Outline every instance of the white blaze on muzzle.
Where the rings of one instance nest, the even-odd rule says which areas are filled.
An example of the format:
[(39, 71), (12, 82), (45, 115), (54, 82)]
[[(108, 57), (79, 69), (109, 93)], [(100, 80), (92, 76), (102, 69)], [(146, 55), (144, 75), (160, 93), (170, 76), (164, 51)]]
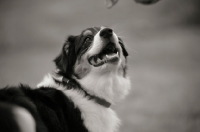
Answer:
[(88, 62), (95, 67), (98, 67), (103, 65), (107, 63), (114, 64), (115, 64), (119, 61), (120, 55), (120, 47), (118, 43), (118, 38), (114, 32), (109, 28), (102, 28), (94, 37), (94, 41), (93, 39), (92, 47), (88, 52)]

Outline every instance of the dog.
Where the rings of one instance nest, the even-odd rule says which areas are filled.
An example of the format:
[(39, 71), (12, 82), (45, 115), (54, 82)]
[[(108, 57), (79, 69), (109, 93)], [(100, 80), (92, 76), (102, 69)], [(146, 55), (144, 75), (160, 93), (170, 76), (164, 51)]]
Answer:
[(111, 28), (103, 27), (92, 27), (84, 30), (78, 35), (73, 35), (69, 36), (63, 46), (60, 54), (55, 59), (56, 70), (46, 75), (36, 88), (31, 88), (25, 85), (21, 85), (17, 87), (6, 87), (0, 90), (0, 131), (3, 132), (116, 132), (120, 124), (120, 121), (115, 112), (111, 109), (111, 105), (123, 99), (129, 92), (131, 85), (129, 77), (127, 74), (127, 61), (128, 53), (121, 38), (119, 38)]

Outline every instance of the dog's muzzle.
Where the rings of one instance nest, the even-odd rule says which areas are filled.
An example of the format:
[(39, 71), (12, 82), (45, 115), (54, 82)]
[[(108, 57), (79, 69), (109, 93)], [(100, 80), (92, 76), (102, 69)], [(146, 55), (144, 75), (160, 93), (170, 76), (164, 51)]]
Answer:
[(103, 48), (99, 54), (96, 54), (90, 57), (89, 56), (88, 62), (92, 65), (96, 67), (98, 67), (106, 63), (110, 63), (114, 64), (118, 62), (119, 60), (119, 49), (117, 48), (115, 43), (111, 41), (112, 36), (113, 38), (113, 33), (112, 29), (106, 28), (105, 28), (100, 31), (99, 35), (101, 39), (106, 39), (108, 40), (107, 43), (104, 48)]

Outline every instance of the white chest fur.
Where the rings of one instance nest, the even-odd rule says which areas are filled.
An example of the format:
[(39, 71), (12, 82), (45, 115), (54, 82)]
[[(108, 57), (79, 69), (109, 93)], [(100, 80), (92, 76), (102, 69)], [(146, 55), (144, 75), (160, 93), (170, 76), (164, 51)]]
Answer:
[(80, 93), (80, 92), (73, 90), (62, 91), (68, 96), (68, 97), (72, 99), (72, 100), (79, 109), (80, 109), (82, 118), (84, 121), (84, 125), (88, 128), (90, 132), (116, 132), (120, 122), (117, 116), (114, 111), (110, 108), (106, 108), (98, 104), (96, 104), (93, 100), (89, 100), (86, 98), (82, 96), (85, 96)]
[(38, 87), (45, 86), (47, 87), (50, 86), (54, 87), (59, 90), (62, 90), (67, 97), (68, 97), (74, 102), (75, 106), (79, 108), (81, 112), (82, 119), (84, 120), (84, 124), (89, 131), (90, 132), (116, 132), (120, 123), (120, 121), (117, 116), (115, 112), (110, 108), (106, 108), (100, 105), (95, 103), (93, 100), (89, 100), (85, 97), (81, 91), (73, 90), (74, 89), (68, 90), (63, 90), (66, 89), (61, 86), (62, 85), (57, 85), (54, 81), (50, 75), (47, 75), (42, 82), (38, 84)]

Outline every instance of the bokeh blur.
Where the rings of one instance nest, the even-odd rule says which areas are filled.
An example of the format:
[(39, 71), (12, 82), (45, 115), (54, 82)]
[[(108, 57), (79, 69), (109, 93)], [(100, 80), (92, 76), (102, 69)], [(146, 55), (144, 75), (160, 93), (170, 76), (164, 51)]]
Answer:
[(107, 26), (113, 28), (116, 33), (123, 38), (130, 55), (128, 63), (129, 65), (129, 73), (132, 83), (132, 89), (128, 97), (122, 102), (113, 107), (117, 112), (122, 121), (120, 132), (200, 132), (200, 35), (200, 4), (199, 0), (163, 0), (153, 5), (146, 6), (136, 3), (132, 0), (120, 0), (112, 9), (107, 9), (104, 4), (104, 0), (4, 0), (0, 0), (0, 87), (17, 85), (22, 82), (29, 85), (35, 87), (45, 74), (56, 68), (52, 60), (59, 54), (63, 43), (68, 35), (78, 35), (84, 28), (95, 26)]

